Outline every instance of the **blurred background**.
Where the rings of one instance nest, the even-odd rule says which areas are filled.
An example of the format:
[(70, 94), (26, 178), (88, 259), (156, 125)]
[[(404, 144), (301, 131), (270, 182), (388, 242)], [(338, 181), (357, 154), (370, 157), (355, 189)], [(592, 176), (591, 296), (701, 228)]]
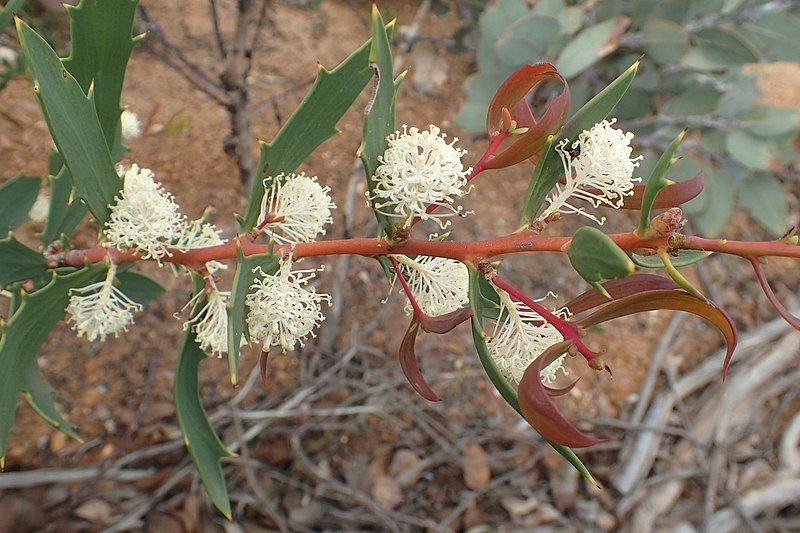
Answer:
[[(0, 531), (317, 531), (321, 530), (468, 531), (799, 531), (800, 523), (800, 335), (774, 316), (745, 260), (715, 256), (687, 270), (687, 276), (733, 317), (742, 335), (728, 382), (721, 383), (723, 339), (700, 319), (665, 312), (621, 319), (590, 335), (614, 370), (614, 380), (576, 366), (569, 373), (584, 379), (559, 405), (582, 429), (610, 440), (578, 453), (603, 486), (602, 492), (586, 482), (504, 403), (484, 375), (466, 328), (447, 336), (420, 336), (418, 350), (427, 379), (444, 401), (433, 405), (418, 397), (404, 379), (395, 356), (407, 324), (402, 294), (391, 294), (377, 262), (361, 258), (334, 258), (316, 281), (334, 299), (318, 337), (298, 353), (270, 356), (266, 390), (258, 381), (258, 353), (245, 350), (240, 388), (231, 389), (224, 360), (208, 359), (202, 367), (202, 396), (216, 428), (237, 457), (224, 462), (236, 522), (228, 523), (211, 509), (186, 453), (174, 415), (171, 386), (183, 321), (172, 318), (191, 294), (189, 280), (146, 266), (171, 291), (151, 304), (125, 336), (100, 344), (78, 340), (65, 324), (58, 326), (40, 355), (40, 365), (58, 391), (58, 404), (87, 441), (77, 444), (43, 423), (21, 399), (10, 439), (6, 473), (0, 475)], [(778, 238), (798, 222), (798, 134), (800, 117), (800, 2), (787, 0), (616, 0), (573, 2), (561, 0), (385, 0), (380, 6), (386, 18), (399, 18), (394, 38), (395, 70), (410, 69), (397, 102), (398, 124), (422, 127), (434, 122), (468, 149), (469, 164), (485, 149), (484, 112), (495, 89), (512, 70), (526, 62), (551, 61), (569, 78), (574, 111), (644, 53), (644, 60), (632, 87), (614, 113), (620, 127), (633, 131), (643, 177), (678, 129), (690, 128), (671, 179), (686, 179), (704, 170), (707, 190), (685, 208), (692, 233), (756, 240)], [(130, 60), (122, 101), (146, 126), (124, 159), (152, 169), (191, 219), (213, 205), (212, 219), (230, 238), (246, 202), (244, 185), (257, 157), (257, 139), (271, 139), (315, 78), (317, 61), (330, 69), (369, 37), (369, 3), (364, 1), (142, 0), (136, 27), (147, 34)], [(20, 173), (46, 177), (51, 139), (21, 62), (12, 29), (0, 33), (0, 181)], [(363, 176), (355, 156), (368, 94), (363, 94), (339, 125), (342, 133), (325, 143), (301, 168), (331, 186), (337, 206), (330, 237), (374, 234), (374, 219), (365, 205)], [(465, 204), (477, 213), (454, 224), (453, 239), (486, 238), (514, 230), (531, 167), (483, 173)], [(564, 302), (586, 288), (562, 257), (531, 255), (504, 261), (507, 276), (533, 296), (556, 291)], [(59, 51), (69, 51), (69, 23), (60, 1), (28, 0), (20, 11)], [(777, 294), (790, 309), (799, 309), (797, 262), (773, 259), (765, 268)], [(240, 41), (253, 52), (251, 69), (236, 73), (221, 52)], [(32, 245), (43, 226), (34, 213), (17, 238)], [(611, 231), (633, 229), (635, 215), (614, 213), (606, 225)], [(97, 232), (85, 221), (73, 240), (76, 246), (93, 245)], [(567, 235), (583, 223), (565, 219), (547, 231)], [(547, 88), (532, 99), (544, 104)]]

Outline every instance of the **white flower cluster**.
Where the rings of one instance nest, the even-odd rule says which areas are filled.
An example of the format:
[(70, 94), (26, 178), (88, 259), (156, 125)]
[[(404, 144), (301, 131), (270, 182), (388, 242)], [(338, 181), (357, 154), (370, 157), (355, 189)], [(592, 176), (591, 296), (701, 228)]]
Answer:
[[(563, 340), (562, 336), (555, 327), (548, 323), (537, 313), (533, 311), (524, 304), (513, 300), (506, 292), (495, 286), (500, 302), (499, 316), (492, 335), (487, 344), (489, 351), (503, 376), (511, 383), (518, 384), (529, 365), (548, 347)], [(553, 383), (560, 369), (566, 376), (567, 371), (563, 365), (566, 356), (562, 355), (541, 371), (541, 378), (544, 383)]]
[(325, 301), (330, 305), (330, 295), (316, 293), (315, 287), (305, 288), (309, 280), (316, 276), (313, 270), (292, 270), (292, 257), (284, 259), (276, 275), (268, 275), (258, 267), (253, 271), (258, 275), (251, 287), (245, 301), (249, 311), (246, 320), (252, 340), (260, 343), (265, 350), (272, 346), (281, 346), (284, 351), (293, 350), (298, 342), (302, 347), (308, 335), (314, 336), (314, 330), (324, 319), (321, 309), (321, 302)]
[[(407, 228), (416, 217), (435, 220), (442, 227), (446, 227), (441, 218), (460, 213), (462, 208), (453, 206), (454, 199), (465, 194), (466, 177), (472, 169), (465, 169), (461, 160), (466, 151), (455, 147), (456, 137), (449, 144), (437, 126), (430, 125), (428, 131), (404, 125), (402, 131), (397, 131), (387, 138), (388, 147), (382, 156), (378, 157), (380, 164), (373, 175), (376, 183), (373, 198), (376, 209), (391, 208), (387, 211), (380, 211), (390, 216), (402, 218)], [(427, 214), (426, 209), (431, 205), (447, 208), (447, 213)]]
[(142, 306), (131, 300), (114, 285), (117, 266), (110, 262), (106, 277), (103, 281), (92, 284), (82, 288), (69, 290), (71, 295), (66, 311), (73, 329), (77, 331), (79, 337), (85, 336), (91, 341), (98, 339), (104, 341), (108, 335), (118, 336), (120, 332), (127, 331), (127, 327), (133, 322), (133, 312), (141, 310)]
[[(469, 277), (467, 268), (462, 262), (445, 258), (425, 256), (417, 256), (414, 260), (401, 254), (392, 256), (401, 265), (403, 274), (407, 281), (413, 295), (423, 312), (430, 316), (440, 316), (458, 310), (468, 302), (468, 293)], [(406, 306), (406, 312), (411, 313), (411, 306), (409, 302)]]
[(564, 140), (557, 148), (564, 168), (565, 184), (556, 183), (555, 191), (547, 200), (549, 205), (541, 215), (540, 220), (557, 213), (582, 215), (602, 225), (605, 220), (586, 212), (584, 208), (572, 204), (573, 199), (582, 199), (597, 207), (602, 204), (619, 209), (623, 205), (624, 197), (633, 194), (634, 183), (641, 181), (641, 178), (634, 178), (633, 173), (642, 157), (631, 158), (632, 150), (630, 143), (635, 135), (612, 127), (616, 120), (610, 121), (602, 121), (591, 128), (582, 132), (577, 140), (570, 145), (568, 140)]
[(141, 136), (143, 132), (142, 129), (142, 125), (137, 114), (125, 108), (121, 114), (120, 118), (121, 128), (121, 135), (124, 140), (132, 140)]
[(111, 215), (106, 224), (105, 233), (109, 245), (121, 250), (135, 248), (144, 259), (155, 258), (160, 264), (160, 259), (169, 255), (168, 247), (171, 242), (180, 238), (184, 229), (185, 220), (171, 194), (164, 190), (162, 186), (154, 180), (154, 174), (148, 169), (140, 168), (134, 163), (128, 170), (120, 169), (124, 181), (121, 194), (115, 197), (115, 203), (111, 208)]
[[(212, 277), (208, 275), (206, 289), (197, 293), (186, 305), (192, 309), (192, 318), (184, 323), (184, 331), (193, 326), (196, 334), (196, 339), (200, 348), (205, 351), (220, 356), (227, 351), (227, 327), (228, 323), (227, 306), (231, 293), (227, 291), (219, 291)], [(198, 312), (194, 310), (201, 301), (206, 302)]]
[(280, 174), (264, 181), (266, 190), (262, 201), (259, 225), (265, 233), (279, 243), (295, 243), (312, 241), (320, 234), (326, 234), (325, 225), (332, 222), (331, 210), (337, 208), (329, 196), (330, 188), (321, 186), (317, 181), (317, 176), (309, 177), (303, 174)]

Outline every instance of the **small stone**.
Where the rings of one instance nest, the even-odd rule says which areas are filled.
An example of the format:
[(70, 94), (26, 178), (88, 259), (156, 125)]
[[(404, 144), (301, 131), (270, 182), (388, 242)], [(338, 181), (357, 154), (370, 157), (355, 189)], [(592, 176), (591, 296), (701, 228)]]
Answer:
[(463, 472), (465, 485), (472, 490), (482, 488), (488, 485), (491, 479), (491, 471), (487, 457), (483, 449), (480, 445), (473, 443), (468, 446), (464, 454)]
[(396, 508), (403, 500), (402, 490), (400, 484), (394, 479), (386, 475), (382, 475), (375, 478), (371, 493), (372, 497), (384, 508), (390, 510)]

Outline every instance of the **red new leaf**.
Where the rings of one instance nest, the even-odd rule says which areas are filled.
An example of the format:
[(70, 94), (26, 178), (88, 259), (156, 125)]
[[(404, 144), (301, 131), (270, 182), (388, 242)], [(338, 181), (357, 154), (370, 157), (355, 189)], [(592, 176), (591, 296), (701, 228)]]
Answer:
[[(699, 195), (702, 191), (704, 187), (704, 176), (702, 172), (693, 178), (686, 180), (674, 183), (663, 188), (656, 197), (652, 209), (663, 209), (679, 206), (689, 201)], [(636, 210), (641, 209), (643, 194), (645, 189), (645, 185), (635, 185), (633, 196), (626, 196), (624, 199), (623, 209), (632, 209)]]
[[(571, 341), (565, 341), (549, 347), (528, 366), (518, 387), (518, 398), (520, 409), (526, 421), (544, 437), (560, 445), (571, 447), (586, 447), (603, 442), (603, 440), (582, 433), (560, 413), (551, 400), (551, 396), (554, 389), (545, 388), (540, 376), (544, 366), (565, 352), (570, 347)], [(574, 384), (566, 388), (571, 389)]]
[(746, 257), (753, 267), (757, 278), (762, 289), (769, 302), (777, 313), (790, 325), (794, 328), (800, 330), (800, 319), (789, 312), (778, 299), (771, 287), (761, 264), (756, 257), (750, 256)]
[(587, 327), (621, 317), (641, 312), (664, 309), (682, 311), (691, 313), (706, 320), (715, 326), (724, 336), (727, 344), (727, 348), (723, 366), (723, 378), (727, 376), (728, 367), (738, 339), (738, 333), (732, 320), (726, 312), (710, 302), (699, 299), (682, 290), (668, 289), (661, 289), (644, 292), (621, 298), (609, 303), (595, 312), (576, 322), (582, 327)]
[[(652, 274), (634, 274), (624, 278), (605, 282), (602, 285), (614, 301), (615, 300), (647, 291), (662, 289), (677, 289), (678, 285), (671, 279)], [(603, 304), (607, 304), (611, 301), (594, 289), (589, 289), (566, 304), (572, 314), (579, 314)]]
[[(498, 89), (488, 108), (487, 115), (487, 131), (492, 138), (505, 129), (503, 117), (505, 109), (517, 123), (518, 127), (528, 127), (527, 133), (512, 136), (516, 140), (502, 152), (488, 160), (485, 167), (493, 169), (509, 167), (525, 160), (537, 157), (542, 149), (548, 137), (557, 133), (563, 125), (567, 117), (570, 101), (568, 84), (552, 64), (524, 64), (508, 77)], [(528, 92), (539, 83), (551, 78), (559, 81), (563, 87), (562, 92), (553, 97), (541, 118), (537, 121), (525, 98)]]
[(443, 315), (433, 317), (428, 315), (424, 315), (421, 320), (421, 326), (423, 330), (430, 333), (445, 334), (451, 331), (460, 324), (464, 322), (472, 317), (472, 312), (467, 308), (463, 308)]
[(410, 384), (418, 394), (427, 400), (433, 402), (441, 401), (441, 399), (431, 388), (423, 377), (415, 351), (415, 344), (420, 325), (416, 320), (413, 319), (402, 341), (399, 353), (399, 361), (403, 372)]

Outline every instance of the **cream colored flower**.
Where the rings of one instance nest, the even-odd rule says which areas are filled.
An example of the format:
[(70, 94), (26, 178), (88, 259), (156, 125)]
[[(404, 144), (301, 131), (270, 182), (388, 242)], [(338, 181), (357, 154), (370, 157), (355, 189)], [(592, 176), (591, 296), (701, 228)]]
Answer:
[[(392, 256), (402, 267), (402, 271), (411, 289), (413, 295), (423, 312), (430, 316), (436, 316), (443, 315), (461, 308), (468, 302), (468, 293), (469, 277), (467, 267), (461, 262), (456, 260), (438, 257), (418, 256), (414, 259), (401, 255)], [(411, 306), (409, 302), (406, 306), (406, 312), (411, 313)]]
[(135, 249), (145, 259), (154, 258), (158, 260), (170, 254), (168, 250), (169, 244), (181, 236), (185, 221), (172, 197), (159, 183), (155, 182), (153, 173), (148, 169), (141, 169), (134, 164), (124, 172), (123, 190), (115, 199), (115, 203), (111, 208), (111, 215), (106, 224), (105, 235), (110, 245), (122, 250)]
[[(194, 328), (198, 344), (201, 349), (212, 354), (216, 354), (220, 357), (227, 352), (227, 327), (228, 321), (227, 306), (231, 293), (227, 291), (219, 291), (212, 277), (206, 277), (207, 282), (205, 290), (198, 292), (187, 304), (192, 310), (192, 318), (184, 323), (184, 329)], [(195, 312), (196, 307), (201, 301), (205, 301), (203, 307)]]
[(120, 118), (121, 126), (121, 135), (124, 140), (132, 140), (142, 136), (142, 124), (137, 114), (125, 108), (121, 114)]
[(591, 128), (582, 132), (577, 140), (570, 145), (568, 140), (562, 141), (556, 149), (562, 159), (566, 184), (557, 183), (554, 192), (547, 200), (549, 204), (539, 219), (543, 219), (555, 213), (578, 214), (589, 218), (602, 225), (606, 219), (597, 217), (585, 211), (584, 207), (577, 207), (571, 203), (575, 199), (583, 199), (598, 208), (601, 204), (616, 208), (622, 207), (625, 196), (633, 194), (633, 186), (642, 178), (634, 178), (633, 173), (642, 157), (631, 158), (632, 150), (630, 143), (635, 135), (612, 127), (616, 119), (609, 121), (602, 121)]
[[(416, 217), (435, 220), (442, 228), (446, 225), (441, 219), (462, 212), (461, 207), (454, 207), (453, 201), (465, 193), (466, 177), (472, 169), (465, 169), (461, 160), (466, 151), (455, 147), (456, 137), (449, 144), (437, 126), (430, 125), (428, 131), (403, 125), (402, 131), (397, 131), (387, 138), (388, 147), (382, 156), (377, 157), (381, 165), (376, 169), (374, 177), (376, 183), (373, 199), (377, 210), (390, 216), (403, 219), (407, 228)], [(445, 212), (427, 214), (426, 210), (430, 204), (445, 208)]]
[(265, 350), (272, 346), (281, 346), (284, 351), (293, 350), (297, 344), (304, 347), (304, 341), (309, 335), (314, 336), (314, 330), (325, 318), (321, 311), (321, 302), (325, 301), (330, 304), (330, 295), (317, 293), (314, 287), (305, 288), (308, 282), (316, 276), (313, 270), (300, 270), (292, 271), (292, 258), (284, 259), (276, 275), (265, 274), (258, 266), (254, 271), (257, 276), (250, 289), (245, 301), (249, 311), (246, 319), (252, 341), (259, 342)]
[[(563, 340), (562, 336), (555, 327), (548, 323), (538, 314), (522, 303), (515, 301), (502, 289), (495, 287), (500, 300), (499, 318), (496, 323), (492, 336), (487, 340), (487, 346), (502, 375), (513, 384), (519, 384), (525, 371), (531, 363), (549, 347)], [(562, 355), (541, 371), (541, 378), (544, 383), (553, 383), (560, 369), (566, 376), (567, 371), (563, 364), (566, 355)], [(562, 314), (566, 311), (558, 311)]]
[(120, 332), (127, 331), (127, 327), (134, 322), (133, 313), (142, 309), (141, 305), (131, 300), (113, 284), (117, 269), (117, 265), (110, 263), (105, 280), (84, 287), (70, 290), (70, 298), (66, 311), (73, 329), (77, 331), (79, 337), (85, 336), (90, 342), (99, 339), (104, 342), (108, 335), (118, 336)]
[(325, 225), (332, 222), (331, 210), (337, 208), (330, 197), (330, 188), (321, 186), (317, 181), (317, 176), (309, 177), (302, 173), (286, 175), (282, 174), (264, 181), (266, 189), (262, 202), (259, 223), (265, 233), (280, 243), (288, 243), (309, 242), (326, 233)]

